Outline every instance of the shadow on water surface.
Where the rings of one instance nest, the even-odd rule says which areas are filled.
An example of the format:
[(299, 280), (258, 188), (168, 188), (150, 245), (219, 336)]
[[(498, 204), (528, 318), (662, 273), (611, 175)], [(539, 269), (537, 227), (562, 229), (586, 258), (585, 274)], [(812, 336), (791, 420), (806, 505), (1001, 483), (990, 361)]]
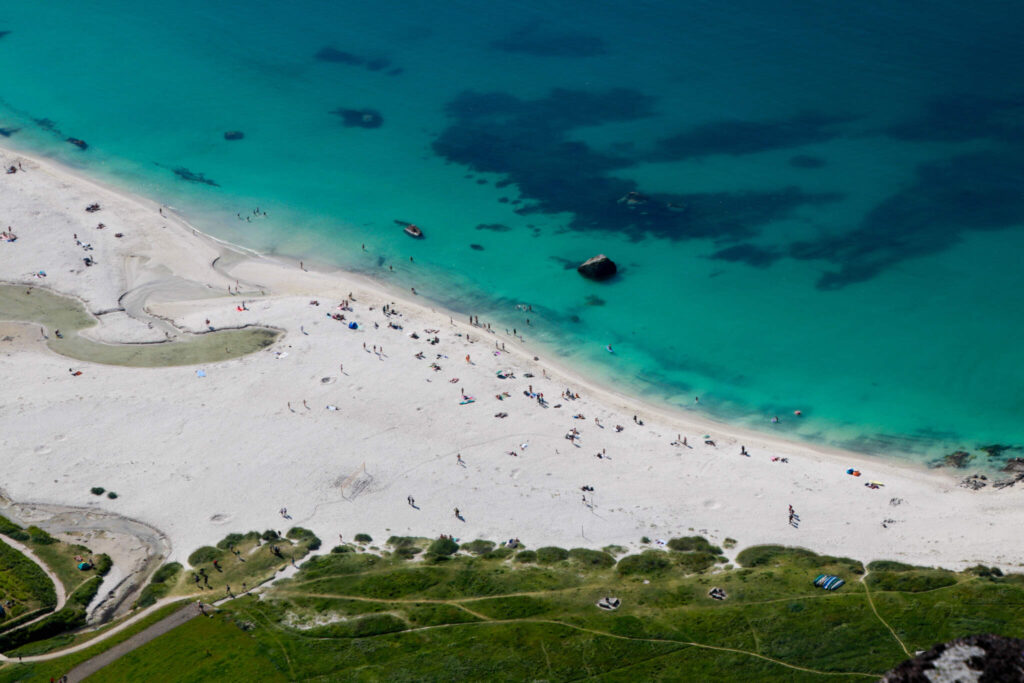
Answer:
[(438, 156), (480, 172), (501, 174), (518, 186), (521, 196), (531, 203), (516, 210), (519, 215), (572, 213), (568, 228), (581, 231), (614, 231), (637, 241), (649, 235), (674, 240), (710, 237), (720, 241), (734, 241), (755, 235), (759, 226), (793, 216), (797, 208), (837, 201), (843, 197), (837, 193), (808, 193), (796, 187), (765, 190), (643, 195), (635, 181), (609, 174), (635, 165), (645, 159), (596, 150), (583, 142), (569, 139), (570, 132), (580, 128), (647, 118), (652, 113), (653, 99), (635, 90), (620, 88), (597, 93), (557, 88), (541, 99), (525, 100), (506, 93), (463, 93), (447, 104), (447, 113), (453, 122), (436, 138), (433, 147)]

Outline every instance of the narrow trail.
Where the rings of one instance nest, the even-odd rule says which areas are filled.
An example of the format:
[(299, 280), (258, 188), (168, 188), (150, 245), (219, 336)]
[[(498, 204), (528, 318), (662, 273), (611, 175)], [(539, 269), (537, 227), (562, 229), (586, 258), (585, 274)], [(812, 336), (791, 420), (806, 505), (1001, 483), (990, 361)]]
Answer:
[(900, 646), (909, 658), (915, 657), (908, 649), (904, 643), (899, 637), (894, 630), (884, 618), (882, 618), (875, 605), (869, 588), (866, 580), (871, 571), (869, 569), (861, 578), (861, 582), (864, 588), (868, 603), (875, 615), (884, 626), (888, 629), (892, 636)]

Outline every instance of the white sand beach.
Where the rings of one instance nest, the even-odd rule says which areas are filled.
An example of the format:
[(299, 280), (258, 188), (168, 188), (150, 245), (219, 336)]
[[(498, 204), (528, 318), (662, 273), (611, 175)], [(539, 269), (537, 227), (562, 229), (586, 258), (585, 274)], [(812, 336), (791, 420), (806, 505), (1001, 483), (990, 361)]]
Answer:
[[(1002, 490), (961, 488), (954, 473), (812, 447), (674, 414), (602, 389), (545, 362), (545, 356), (408, 294), (402, 297), (365, 278), (333, 270), (305, 271), (286, 259), (257, 255), (206, 237), (155, 203), (105, 188), (51, 162), (0, 149), (0, 164), (23, 169), (0, 177), (0, 230), (14, 231), (17, 241), (0, 241), (0, 280), (78, 297), (100, 320), (87, 334), (102, 342), (157, 342), (181, 332), (259, 324), (285, 330), (276, 345), (239, 359), (197, 366), (133, 368), (77, 362), (49, 350), (39, 325), (0, 324), (0, 450), (3, 460), (0, 489), (14, 501), (100, 507), (144, 522), (167, 534), (175, 560), (234, 531), (309, 527), (329, 546), (362, 531), (382, 543), (389, 535), (454, 536), (463, 540), (520, 538), (527, 546), (640, 546), (639, 539), (701, 534), (718, 543), (732, 537), (741, 548), (760, 543), (800, 545), (822, 553), (960, 568), (980, 563), (1014, 569), (1024, 563), (1019, 531), (1024, 525), (1024, 484)], [(89, 494), (94, 485), (118, 492), (115, 500)], [(549, 406), (523, 394), (532, 387)], [(565, 437), (575, 427), (581, 437), (574, 443)], [(864, 472), (860, 478), (844, 473), (849, 466)], [(580, 399), (559, 397), (568, 386)], [(679, 433), (690, 446), (672, 445)], [(790, 525), (790, 504), (800, 519)]]

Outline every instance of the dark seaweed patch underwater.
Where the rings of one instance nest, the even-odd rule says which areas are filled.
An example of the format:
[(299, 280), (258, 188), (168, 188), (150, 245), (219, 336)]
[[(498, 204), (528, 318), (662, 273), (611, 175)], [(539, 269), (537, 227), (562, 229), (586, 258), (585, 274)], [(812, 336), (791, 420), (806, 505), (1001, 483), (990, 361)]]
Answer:
[[(432, 144), (436, 153), (450, 161), (463, 164), (476, 171), (501, 174), (518, 186), (522, 197), (530, 202), (516, 213), (571, 213), (570, 229), (614, 231), (638, 240), (648, 235), (675, 240), (707, 238), (728, 242), (756, 235), (760, 226), (792, 216), (799, 207), (837, 201), (839, 193), (808, 193), (792, 186), (766, 191), (762, 190), (643, 195), (635, 181), (613, 175), (614, 171), (630, 167), (645, 159), (600, 151), (570, 137), (570, 133), (581, 127), (642, 119), (651, 115), (654, 99), (635, 90), (613, 89), (598, 93), (557, 88), (544, 97), (527, 101), (506, 93), (462, 93), (446, 106), (451, 122)], [(721, 147), (721, 130), (707, 127), (707, 141), (695, 139), (699, 132), (692, 132), (688, 147), (703, 150)], [(836, 120), (816, 118), (821, 127), (832, 125)]]

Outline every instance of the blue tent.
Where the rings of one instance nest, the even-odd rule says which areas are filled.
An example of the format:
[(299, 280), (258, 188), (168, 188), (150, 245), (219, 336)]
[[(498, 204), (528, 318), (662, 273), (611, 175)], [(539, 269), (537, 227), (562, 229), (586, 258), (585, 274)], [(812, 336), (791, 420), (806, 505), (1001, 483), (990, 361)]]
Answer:
[(826, 575), (822, 574), (817, 577), (814, 582), (815, 586), (826, 590), (833, 591), (845, 584), (845, 581), (839, 577), (832, 575)]

